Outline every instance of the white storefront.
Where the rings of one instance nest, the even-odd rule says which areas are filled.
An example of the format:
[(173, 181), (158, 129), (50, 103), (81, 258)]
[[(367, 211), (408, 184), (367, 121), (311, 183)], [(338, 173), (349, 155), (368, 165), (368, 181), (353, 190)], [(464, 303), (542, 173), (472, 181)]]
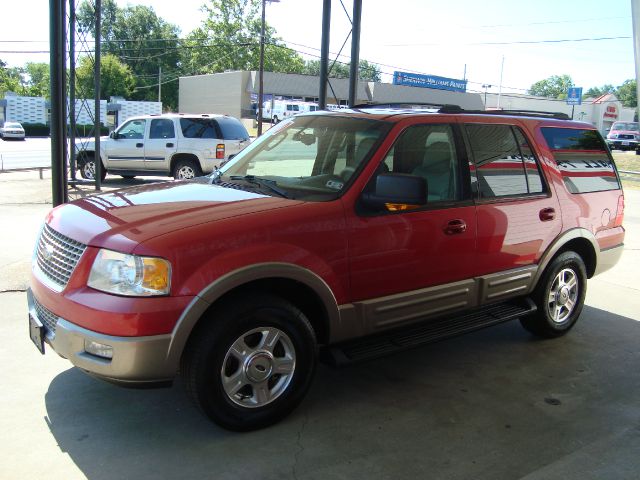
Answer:
[(492, 110), (500, 108), (506, 110), (530, 110), (565, 113), (576, 120), (591, 123), (604, 135), (615, 121), (633, 121), (636, 109), (623, 107), (621, 102), (612, 94), (607, 94), (597, 98), (584, 99), (581, 105), (567, 105), (566, 101), (510, 93), (501, 95), (488, 93), (486, 97), (486, 108)]
[[(0, 100), (0, 121), (12, 121), (24, 124), (49, 124), (49, 102), (41, 97), (24, 97), (11, 92), (7, 92), (4, 99)], [(162, 113), (162, 102), (130, 101), (117, 97), (112, 97), (109, 103), (105, 100), (100, 100), (100, 121), (103, 125), (107, 125), (107, 118), (110, 113), (116, 113), (117, 123), (112, 126), (117, 126), (131, 116)], [(76, 125), (94, 125), (95, 111), (95, 103), (93, 99), (75, 99), (75, 109)]]

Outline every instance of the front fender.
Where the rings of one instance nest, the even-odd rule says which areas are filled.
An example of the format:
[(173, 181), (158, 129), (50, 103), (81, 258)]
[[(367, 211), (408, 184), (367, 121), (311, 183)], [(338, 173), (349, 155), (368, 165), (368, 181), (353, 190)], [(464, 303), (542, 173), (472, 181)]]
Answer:
[(278, 262), (270, 262), (244, 266), (229, 272), (205, 287), (192, 301), (186, 308), (176, 324), (172, 333), (168, 353), (168, 362), (177, 368), (183, 351), (191, 333), (202, 316), (208, 308), (224, 295), (241, 286), (257, 280), (272, 278), (282, 278), (292, 280), (303, 284), (316, 293), (327, 313), (330, 332), (340, 324), (340, 316), (336, 299), (330, 287), (319, 275), (308, 269), (297, 265)]

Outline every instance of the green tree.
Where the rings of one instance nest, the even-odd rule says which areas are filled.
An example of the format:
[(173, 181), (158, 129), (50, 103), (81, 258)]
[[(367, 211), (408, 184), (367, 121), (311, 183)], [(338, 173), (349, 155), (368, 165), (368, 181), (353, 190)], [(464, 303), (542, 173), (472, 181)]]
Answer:
[(5, 92), (13, 92), (21, 95), (24, 94), (24, 80), (22, 76), (22, 69), (13, 67), (9, 68), (6, 63), (0, 60), (0, 98), (4, 98)]
[(529, 89), (529, 94), (533, 95), (559, 99), (566, 99), (568, 89), (575, 86), (572, 79), (569, 75), (565, 74), (560, 76), (556, 75), (552, 76), (534, 83)]
[(41, 63), (29, 62), (25, 65), (24, 72), (27, 79), (24, 94), (28, 96), (50, 98), (50, 67), (48, 63)]
[(593, 87), (589, 88), (583, 96), (586, 98), (592, 97), (594, 98), (609, 93), (615, 93), (615, 87), (610, 84), (606, 84), (600, 87)]
[[(162, 81), (162, 100), (164, 105), (170, 109), (176, 109), (178, 100), (178, 79), (181, 73), (180, 62), (180, 31), (178, 27), (160, 18), (151, 7), (136, 5), (119, 8), (114, 0), (102, 0), (102, 54), (112, 54), (129, 67), (135, 77), (136, 89), (128, 95), (128, 99), (156, 101), (158, 97), (158, 84)], [(91, 2), (84, 1), (78, 11), (78, 25), (94, 34), (95, 13)]]
[[(182, 50), (182, 64), (184, 73), (188, 75), (195, 74), (222, 72), (226, 70), (257, 70), (259, 66), (260, 31), (261, 29), (260, 0), (211, 0), (202, 7), (206, 17), (201, 26), (189, 34)], [(264, 67), (266, 71), (289, 73), (303, 73), (304, 62), (299, 54), (285, 46), (272, 27), (265, 25), (265, 44)]]
[[(359, 79), (365, 81), (381, 82), (381, 71), (378, 66), (363, 59), (359, 61)], [(329, 76), (333, 78), (350, 78), (350, 63), (334, 62), (333, 64), (330, 60), (329, 65), (331, 69)], [(304, 73), (310, 75), (319, 75), (320, 69), (320, 60), (310, 60), (305, 63)]]
[[(108, 54), (102, 57), (101, 66), (101, 82), (100, 89), (102, 98), (108, 98), (112, 96), (121, 96), (127, 98), (132, 98), (136, 84), (136, 80), (131, 71), (130, 67), (119, 61), (117, 57), (110, 54)], [(82, 57), (76, 69), (76, 77), (78, 97), (83, 96), (91, 99), (94, 95), (94, 62), (88, 57)]]
[(621, 86), (619, 86), (615, 92), (616, 97), (620, 100), (625, 107), (637, 107), (637, 84), (635, 79), (629, 79), (624, 82)]

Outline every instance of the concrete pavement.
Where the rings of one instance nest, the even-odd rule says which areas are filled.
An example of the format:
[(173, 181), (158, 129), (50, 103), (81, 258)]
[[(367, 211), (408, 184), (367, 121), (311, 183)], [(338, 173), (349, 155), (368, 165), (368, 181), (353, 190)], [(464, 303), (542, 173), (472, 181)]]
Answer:
[[(159, 478), (204, 479), (385, 479), (408, 478), (451, 479), (636, 479), (640, 470), (640, 348), (640, 301), (638, 280), (640, 268), (640, 191), (628, 191), (625, 223), (628, 232), (623, 260), (616, 268), (590, 281), (586, 306), (578, 324), (566, 338), (549, 341), (535, 340), (516, 321), (422, 348), (343, 369), (320, 368), (310, 392), (298, 410), (280, 424), (265, 430), (243, 434), (228, 433), (205, 420), (189, 403), (179, 383), (165, 390), (125, 390), (88, 377), (50, 351), (43, 358), (28, 339), (25, 295), (21, 292), (0, 293), (3, 320), (0, 324), (0, 361), (4, 368), (0, 372), (0, 479), (155, 479)], [(50, 182), (38, 180), (37, 172), (0, 174), (0, 291), (24, 289), (35, 236), (48, 208)]]

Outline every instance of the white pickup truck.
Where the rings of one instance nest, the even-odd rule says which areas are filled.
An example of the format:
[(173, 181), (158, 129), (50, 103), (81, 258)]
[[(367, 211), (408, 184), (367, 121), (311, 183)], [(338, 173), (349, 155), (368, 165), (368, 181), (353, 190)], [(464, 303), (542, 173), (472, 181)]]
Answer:
[[(212, 172), (219, 164), (241, 151), (250, 141), (248, 132), (241, 122), (236, 118), (224, 115), (204, 114), (198, 115), (174, 114), (131, 117), (107, 137), (102, 137), (100, 143), (101, 179), (104, 179), (107, 173), (120, 175), (125, 178), (132, 178), (138, 175), (151, 175), (172, 176), (176, 179), (187, 179)], [(75, 146), (77, 167), (84, 179), (94, 179), (96, 170), (95, 142), (78, 141)]]

